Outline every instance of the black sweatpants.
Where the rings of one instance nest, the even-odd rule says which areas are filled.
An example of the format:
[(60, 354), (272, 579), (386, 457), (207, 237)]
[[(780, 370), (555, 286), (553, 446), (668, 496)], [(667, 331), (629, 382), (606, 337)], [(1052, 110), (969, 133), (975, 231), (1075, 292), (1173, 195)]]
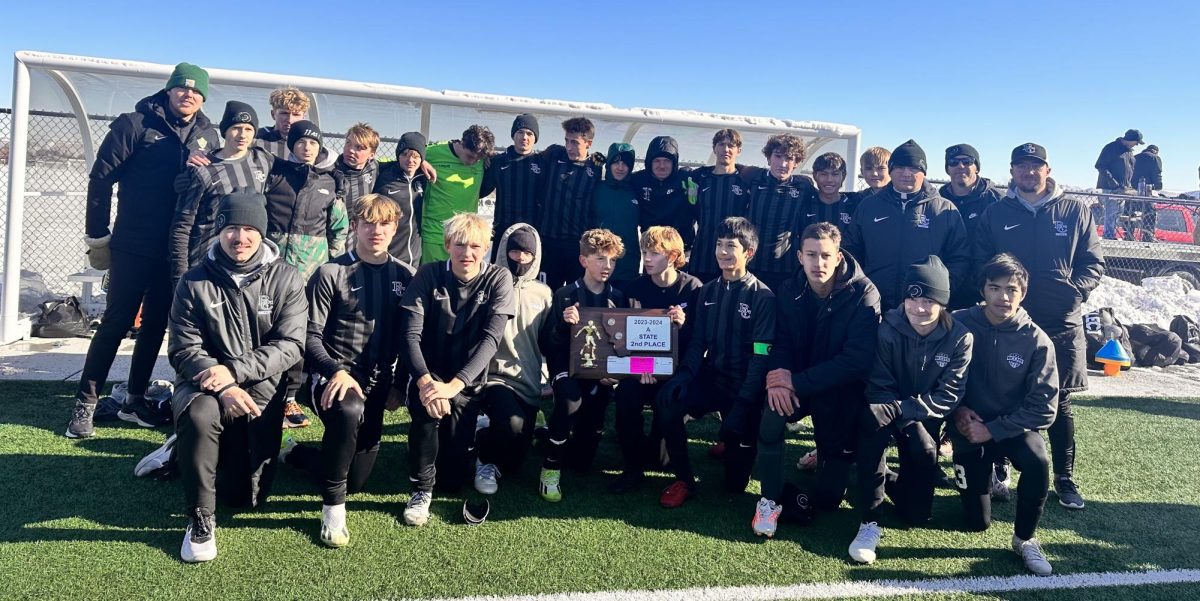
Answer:
[(764, 408), (759, 432), (758, 471), (763, 497), (780, 502), (784, 480), (784, 453), (787, 424), (811, 415), (818, 455), (817, 480), (813, 496), (814, 507), (824, 510), (837, 509), (846, 493), (857, 440), (856, 425), (862, 404), (849, 399), (836, 404), (801, 399), (799, 406), (791, 417), (782, 416), (769, 408)]
[(1050, 443), (1053, 466), (1053, 472), (1056, 476), (1072, 476), (1076, 454), (1075, 431), (1072, 406), (1070, 400), (1070, 393), (1060, 391), (1058, 401), (1058, 408), (1056, 418), (1047, 431)]
[(482, 430), (477, 441), (480, 461), (486, 464), (495, 464), (503, 474), (513, 474), (518, 472), (531, 446), (539, 407), (526, 402), (510, 388), (498, 385), (486, 387), (483, 394), (483, 412), (488, 416), (489, 426)]
[(987, 530), (991, 521), (991, 481), (993, 466), (997, 458), (1006, 457), (1021, 474), (1017, 487), (1017, 502), (1014, 534), (1025, 541), (1034, 537), (1048, 494), (1049, 477), (1048, 472), (1049, 463), (1043, 438), (1039, 432), (1026, 432), (1022, 435), (1000, 441), (990, 441), (981, 445), (972, 445), (956, 433), (952, 433), (956, 479), (964, 510), (967, 529), (975, 531)]
[(455, 491), (468, 481), (473, 480), (475, 453), (475, 432), (480, 402), (478, 392), (461, 393), (451, 400), (451, 413), (440, 419), (432, 418), (421, 404), (418, 390), (413, 384), (408, 393), (408, 408), (412, 421), (409, 434), (409, 456), (410, 478), (415, 490), (432, 492), (436, 483), (442, 490)]
[(140, 256), (113, 249), (111, 253), (111, 264), (105, 309), (101, 323), (89, 346), (78, 389), (78, 398), (94, 404), (104, 388), (120, 344), (133, 325), (140, 307), (142, 313), (128, 377), (128, 391), (131, 396), (140, 396), (145, 394), (164, 338), (173, 292), (168, 262), (165, 256), (158, 258)]
[(564, 241), (544, 239), (541, 269), (546, 275), (545, 282), (552, 291), (575, 281), (583, 275), (583, 268), (579, 262), (579, 248), (577, 239)]
[[(657, 416), (655, 399), (662, 387), (664, 380), (648, 385), (642, 384), (636, 379), (631, 378), (624, 380), (618, 385), (614, 394), (615, 402), (615, 428), (622, 456), (623, 470), (628, 473), (643, 473), (647, 466), (645, 465), (647, 440), (656, 447), (662, 440), (657, 418), (653, 418), (650, 434), (648, 440), (645, 431), (644, 408), (649, 405)], [(661, 464), (651, 467), (662, 468)]]
[(711, 376), (702, 375), (695, 378), (689, 385), (685, 395), (677, 401), (659, 407), (656, 414), (676, 479), (691, 484), (696, 481), (690, 462), (685, 417), (699, 418), (718, 411), (723, 417), (720, 439), (727, 444), (723, 457), (725, 465), (724, 489), (731, 492), (742, 492), (748, 484), (756, 455), (762, 407), (761, 398), (753, 403), (739, 403), (736, 399), (736, 384), (731, 382), (719, 382)]
[(554, 407), (549, 420), (546, 454), (543, 465), (545, 469), (561, 469), (565, 466), (577, 471), (585, 471), (591, 467), (604, 431), (605, 412), (612, 393), (612, 387), (601, 385), (598, 380), (588, 380), (562, 377), (555, 380), (552, 385), (554, 392)]
[(219, 490), (223, 502), (232, 507), (256, 506), (266, 500), (273, 480), (282, 432), (283, 401), (280, 394), (271, 401), (259, 417), (225, 418), (218, 400), (211, 395), (203, 394), (194, 398), (176, 420), (177, 440), (176, 453), (188, 512), (197, 507), (212, 512), (216, 510), (216, 496)]
[(320, 401), (325, 389), (325, 385), (312, 385), (312, 406), (325, 427), (320, 450), (299, 445), (287, 456), (287, 463), (311, 472), (321, 490), (324, 505), (336, 505), (345, 503), (347, 494), (361, 491), (371, 473), (379, 451), (383, 427), (384, 413), (390, 386), (377, 386), (368, 393), (365, 401), (357, 398), (334, 401), (329, 409), (321, 409)]
[(860, 414), (857, 458), (858, 472), (858, 506), (862, 523), (879, 522), (888, 474), (886, 467), (886, 450), (892, 440), (896, 441), (900, 466), (899, 473), (886, 489), (900, 518), (911, 524), (918, 524), (930, 520), (935, 484), (934, 477), (937, 466), (937, 443), (921, 421), (907, 424), (901, 429), (899, 410), (889, 413), (873, 410), (868, 405)]

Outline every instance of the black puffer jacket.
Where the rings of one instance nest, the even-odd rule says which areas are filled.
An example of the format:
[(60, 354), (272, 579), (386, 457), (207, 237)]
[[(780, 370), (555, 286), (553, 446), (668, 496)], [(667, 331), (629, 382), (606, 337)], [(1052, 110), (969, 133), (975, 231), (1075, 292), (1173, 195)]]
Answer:
[(972, 335), (963, 324), (953, 321), (949, 329), (939, 323), (930, 334), (921, 338), (912, 327), (901, 307), (886, 312), (878, 333), (878, 344), (874, 366), (867, 384), (867, 400), (872, 403), (900, 403), (902, 419), (906, 421), (921, 421), (931, 418), (943, 418), (957, 407), (966, 390), (968, 369), (972, 356)]
[(1095, 164), (1098, 173), (1097, 188), (1104, 190), (1119, 190), (1131, 188), (1133, 184), (1132, 177), (1134, 166), (1134, 156), (1131, 149), (1126, 147), (1120, 137), (1104, 146)]
[(108, 235), (113, 186), (119, 184), (117, 214), (112, 231), (111, 248), (156, 260), (166, 260), (168, 233), (176, 204), (175, 179), (184, 169), (187, 158), (194, 151), (208, 151), (218, 148), (220, 140), (212, 124), (202, 111), (196, 113), (191, 124), (183, 123), (170, 112), (168, 94), (161, 91), (139, 101), (134, 112), (122, 114), (113, 122), (98, 151), (90, 174), (87, 194), (85, 232), (88, 237), (101, 238)]
[[(688, 168), (679, 168), (679, 152), (677, 142), (669, 136), (658, 136), (651, 140), (644, 158), (645, 168), (633, 174), (630, 181), (639, 202), (639, 225), (643, 231), (652, 226), (671, 226), (679, 232), (686, 248), (690, 249), (694, 241), (696, 216), (695, 206), (689, 201), (685, 185)], [(654, 158), (669, 158), (672, 164), (672, 172), (666, 179), (660, 180), (652, 174), (651, 165)]]

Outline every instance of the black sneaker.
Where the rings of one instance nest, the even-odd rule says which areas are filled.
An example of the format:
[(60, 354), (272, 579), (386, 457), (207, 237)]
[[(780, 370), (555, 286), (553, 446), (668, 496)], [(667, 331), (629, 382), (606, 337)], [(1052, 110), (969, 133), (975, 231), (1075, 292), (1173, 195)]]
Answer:
[(627, 493), (638, 487), (644, 479), (644, 474), (633, 471), (625, 471), (610, 482), (607, 488), (610, 493), (619, 495)]
[(131, 395), (127, 397), (125, 402), (117, 415), (121, 420), (132, 423), (147, 428), (154, 428), (162, 425), (161, 421), (161, 417), (158, 412), (152, 409), (146, 399), (142, 396)]
[(200, 508), (194, 508), (189, 515), (189, 524), (185, 532), (180, 554), (183, 561), (190, 563), (209, 561), (215, 558), (217, 554), (215, 538), (215, 517), (209, 512)]
[(1059, 499), (1059, 503), (1064, 507), (1071, 509), (1083, 509), (1085, 505), (1084, 500), (1080, 493), (1077, 485), (1070, 476), (1058, 476), (1055, 480), (1055, 492)]
[(96, 408), (96, 403), (89, 403), (77, 398), (72, 415), (65, 433), (65, 436), (72, 439), (88, 438), (94, 435), (93, 418)]

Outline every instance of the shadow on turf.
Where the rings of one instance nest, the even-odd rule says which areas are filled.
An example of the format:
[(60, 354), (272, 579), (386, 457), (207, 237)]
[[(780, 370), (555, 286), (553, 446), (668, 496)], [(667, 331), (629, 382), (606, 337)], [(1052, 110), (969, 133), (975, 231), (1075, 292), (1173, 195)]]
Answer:
[(1200, 420), (1200, 403), (1150, 398), (1097, 397), (1099, 398), (1088, 398), (1072, 399), (1072, 404), (1079, 406), (1135, 411), (1152, 415), (1196, 420)]

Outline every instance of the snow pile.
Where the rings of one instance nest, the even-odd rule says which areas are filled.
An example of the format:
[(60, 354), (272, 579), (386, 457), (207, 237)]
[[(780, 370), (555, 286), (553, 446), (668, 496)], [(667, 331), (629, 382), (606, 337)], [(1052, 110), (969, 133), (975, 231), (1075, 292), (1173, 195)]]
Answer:
[(1084, 313), (1110, 306), (1123, 324), (1155, 324), (1166, 329), (1175, 315), (1184, 314), (1200, 321), (1200, 290), (1191, 290), (1189, 284), (1176, 276), (1144, 278), (1141, 286), (1110, 277), (1104, 277), (1101, 283), (1091, 294), (1084, 306)]

